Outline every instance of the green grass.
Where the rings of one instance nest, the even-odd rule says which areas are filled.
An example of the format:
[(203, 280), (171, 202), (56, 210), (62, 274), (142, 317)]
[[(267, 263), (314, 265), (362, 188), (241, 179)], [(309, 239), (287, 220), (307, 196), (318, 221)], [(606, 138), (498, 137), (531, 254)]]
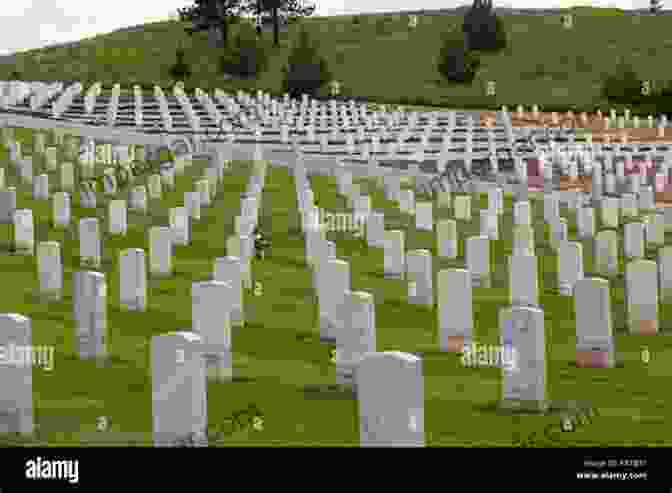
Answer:
[[(406, 16), (362, 16), (360, 25), (352, 24), (352, 17), (310, 18), (301, 22), (316, 40), (336, 79), (342, 82), (342, 94), (382, 102), (428, 106), (449, 106), (463, 108), (494, 108), (503, 105), (538, 104), (547, 109), (575, 109), (613, 106), (600, 99), (600, 85), (605, 75), (612, 73), (621, 57), (629, 61), (640, 78), (656, 84), (672, 79), (672, 68), (658, 61), (669, 57), (672, 52), (672, 39), (665, 39), (668, 21), (666, 16), (645, 16), (616, 15), (618, 9), (597, 9), (578, 7), (573, 10), (574, 28), (564, 29), (559, 16), (503, 15), (502, 19), (509, 38), (509, 47), (501, 54), (482, 55), (482, 68), (471, 86), (452, 86), (440, 81), (435, 65), (444, 32), (461, 29), (462, 17), (457, 15), (421, 16), (416, 31), (408, 31)], [(136, 83), (167, 86), (172, 84), (169, 69), (175, 61), (175, 49), (183, 44), (193, 73), (186, 87), (221, 88), (226, 90), (259, 88), (277, 94), (281, 92), (281, 69), (286, 63), (289, 48), (296, 38), (298, 25), (291, 25), (287, 33), (281, 33), (281, 47), (273, 49), (269, 69), (256, 80), (226, 80), (218, 70), (219, 51), (208, 46), (205, 34), (189, 38), (180, 22), (170, 21), (147, 24), (140, 31), (114, 32), (85, 40), (73, 47), (48, 48), (19, 53), (17, 65), (0, 67), (0, 77), (5, 78), (16, 68), (26, 80), (66, 80), (103, 81), (107, 86), (118, 82), (127, 87)], [(485, 95), (489, 80), (495, 82), (496, 96)], [(232, 38), (239, 27), (233, 27)]]
[[(574, 364), (576, 341), (571, 298), (556, 296), (555, 255), (540, 241), (544, 232), (541, 204), (535, 202), (534, 209), (541, 282), (540, 300), (545, 311), (550, 414), (525, 415), (497, 410), (501, 394), (501, 371), (493, 368), (464, 368), (458, 355), (439, 352), (436, 311), (406, 304), (406, 284), (382, 278), (383, 251), (367, 249), (362, 241), (344, 233), (328, 233), (337, 243), (337, 256), (351, 262), (352, 289), (372, 292), (376, 301), (377, 349), (424, 353), (426, 429), (429, 446), (510, 446), (519, 439), (540, 432), (581, 402), (599, 411), (593, 423), (570, 433), (558, 433), (555, 442), (536, 442), (546, 446), (671, 445), (672, 432), (664, 419), (672, 401), (666, 385), (672, 373), (671, 307), (661, 306), (662, 333), (656, 337), (630, 336), (624, 327), (623, 278), (612, 281), (612, 306), (619, 367), (606, 370), (577, 369)], [(105, 367), (77, 360), (72, 315), (71, 274), (76, 268), (78, 245), (75, 234), (50, 230), (51, 203), (32, 201), (29, 187), (19, 185), (18, 208), (32, 208), (36, 221), (36, 241), (53, 240), (62, 242), (66, 297), (61, 304), (36, 301), (37, 280), (35, 259), (1, 253), (0, 268), (5, 289), (0, 300), (0, 312), (22, 313), (32, 319), (33, 344), (56, 347), (54, 371), (34, 370), (35, 415), (42, 437), (25, 443), (53, 445), (151, 443), (151, 389), (149, 367), (150, 337), (191, 327), (190, 283), (209, 278), (215, 257), (226, 255), (225, 238), (233, 232), (233, 217), (239, 213), (239, 201), (250, 172), (249, 163), (235, 163), (214, 204), (193, 227), (193, 241), (189, 247), (175, 247), (175, 278), (149, 282), (147, 313), (129, 313), (118, 309), (118, 250), (125, 247), (147, 248), (147, 225), (167, 225), (167, 209), (178, 205), (205, 163), (195, 162), (177, 181), (177, 189), (152, 206), (151, 218), (129, 213), (129, 234), (124, 238), (105, 238), (103, 272), (107, 273), (110, 365)], [(273, 239), (273, 249), (264, 261), (253, 261), (253, 275), (262, 293), (245, 292), (246, 328), (233, 330), (234, 382), (208, 384), (208, 414), (210, 427), (224, 426), (231, 414), (254, 404), (263, 412), (264, 430), (237, 431), (219, 445), (358, 445), (357, 404), (352, 394), (334, 389), (335, 369), (330, 360), (330, 347), (319, 342), (309, 271), (305, 265), (302, 237), (298, 235), (293, 181), (285, 168), (269, 168), (264, 191), (260, 225)], [(501, 227), (502, 240), (492, 243), (493, 287), (474, 291), (475, 339), (480, 343), (498, 344), (498, 311), (508, 303), (506, 257), (511, 251), (511, 199), (507, 197)], [(386, 210), (386, 229), (401, 228), (407, 231), (407, 249), (425, 248), (437, 254), (431, 234), (408, 229), (409, 219), (368, 182), (362, 182), (372, 193), (373, 208)], [(337, 195), (333, 177), (311, 178), (318, 206), (331, 211), (345, 211), (345, 200)], [(434, 259), (434, 270), (464, 266), (464, 237), (478, 233), (478, 220), (460, 225), (460, 259)], [(75, 197), (72, 220), (96, 214), (106, 231), (106, 209), (81, 210)], [(590, 245), (584, 242), (585, 273), (589, 276), (593, 260)], [(0, 156), (11, 184), (17, 183), (4, 150)], [(31, 133), (19, 129), (16, 136), (30, 149)], [(111, 424), (109, 432), (95, 431), (102, 416)], [(485, 196), (474, 203), (474, 218), (487, 203)], [(570, 239), (576, 234), (574, 215), (568, 214)], [(0, 240), (9, 240), (10, 227), (0, 228)], [(642, 348), (649, 349), (650, 363), (642, 363)], [(6, 436), (2, 443), (17, 443), (16, 439)], [(447, 217), (448, 211), (440, 210), (436, 217)]]

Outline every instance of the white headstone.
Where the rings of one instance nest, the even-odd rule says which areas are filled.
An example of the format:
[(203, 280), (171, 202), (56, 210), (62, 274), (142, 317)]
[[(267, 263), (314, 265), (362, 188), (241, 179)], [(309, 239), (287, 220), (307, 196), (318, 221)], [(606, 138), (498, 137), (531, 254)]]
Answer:
[(385, 231), (384, 256), (384, 276), (390, 278), (402, 279), (405, 272), (405, 236), (403, 231), (395, 230), (391, 231)]
[(454, 352), (462, 352), (465, 345), (471, 344), (474, 325), (473, 316), (472, 283), (470, 272), (464, 269), (448, 269), (439, 271), (437, 278), (438, 288), (439, 343), (441, 351)]
[(152, 277), (171, 276), (173, 272), (173, 263), (172, 259), (173, 251), (174, 233), (170, 228), (164, 227), (151, 227), (149, 230), (149, 255), (150, 273)]
[(359, 404), (360, 430), (360, 444), (365, 447), (374, 446), (388, 447), (393, 446), (412, 446), (421, 447), (425, 445), (424, 415), (424, 380), (422, 360), (416, 356), (399, 352), (377, 352), (364, 355), (356, 371), (357, 393)]
[(213, 280), (230, 284), (232, 288), (232, 301), (231, 320), (232, 326), (241, 327), (245, 326), (245, 319), (243, 307), (242, 274), (240, 259), (236, 257), (227, 256), (221, 257), (215, 259), (213, 275)]
[(230, 380), (233, 376), (232, 361), (231, 328), (231, 314), (233, 302), (233, 286), (225, 282), (214, 281), (192, 282), (192, 315), (193, 331), (202, 337), (204, 345), (204, 353), (206, 360), (206, 370), (209, 378), (220, 381)]
[[(30, 435), (34, 432), (33, 377), (32, 357), (27, 362), (25, 358), (8, 358), (8, 361), (3, 361), (0, 371), (0, 388), (2, 388), (2, 396), (0, 400), (0, 433), (18, 433), (24, 435)], [(2, 313), (0, 317), (0, 346), (6, 355), (3, 359), (8, 357), (8, 353), (13, 346), (20, 349), (32, 347), (32, 333), (31, 320), (23, 315), (12, 313)]]
[(593, 278), (577, 280), (574, 290), (574, 307), (576, 323), (577, 351), (577, 367), (609, 368), (615, 365), (614, 343), (610, 302), (609, 282), (605, 279)]
[(472, 282), (473, 287), (489, 287), (491, 283), (490, 280), (491, 275), (490, 262), (490, 241), (487, 237), (481, 236), (476, 236), (465, 239), (465, 255), (467, 267), (471, 274)]
[(152, 396), (153, 433), (155, 446), (178, 446), (186, 441), (201, 443), (208, 439), (204, 436), (207, 426), (207, 386), (203, 338), (192, 332), (178, 332), (152, 337), (151, 348)]
[(127, 310), (144, 312), (147, 308), (147, 269), (144, 249), (131, 248), (120, 251), (119, 264), (119, 285), (120, 291), (119, 298), (120, 306)]
[(544, 313), (541, 309), (529, 307), (512, 307), (501, 309), (500, 314), (500, 324), (502, 348), (512, 347), (515, 360), (511, 367), (503, 367), (503, 391), (502, 406), (506, 408), (523, 409), (546, 410), (548, 404), (546, 390), (546, 370)]
[(630, 333), (651, 335), (658, 333), (658, 270), (655, 262), (647, 260), (638, 259), (627, 263), (625, 269), (626, 295)]
[(57, 300), (61, 299), (63, 287), (63, 268), (59, 243), (55, 241), (45, 241), (39, 243), (37, 248), (38, 266), (38, 272), (40, 288), (40, 295)]

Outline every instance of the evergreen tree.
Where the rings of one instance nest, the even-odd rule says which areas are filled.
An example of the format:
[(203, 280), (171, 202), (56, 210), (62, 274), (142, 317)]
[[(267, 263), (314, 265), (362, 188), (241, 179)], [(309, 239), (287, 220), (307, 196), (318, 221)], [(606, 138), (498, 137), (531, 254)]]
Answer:
[(480, 61), (477, 55), (470, 50), (464, 36), (455, 36), (451, 34), (444, 38), (438, 60), (437, 68), (440, 74), (447, 80), (451, 82), (466, 84), (470, 84), (473, 80), (480, 65)]
[(474, 2), (464, 17), (462, 29), (466, 37), (466, 41), (469, 49), (485, 51), (499, 51), (505, 48), (507, 43), (506, 32), (502, 22), (496, 15), (492, 9), (492, 0), (474, 0)]
[(251, 0), (194, 0), (195, 3), (191, 6), (184, 8), (178, 9), (179, 21), (192, 23), (190, 27), (184, 29), (190, 36), (198, 32), (207, 31), (211, 47), (221, 48), (227, 45), (230, 26), (238, 22), (241, 14), (250, 12), (253, 8)]
[(293, 48), (288, 58), (288, 63), (284, 70), (285, 74), (283, 84), (283, 89), (293, 97), (300, 97), (303, 93), (315, 96), (321, 87), (328, 83), (332, 78), (325, 59), (319, 54), (309, 35), (304, 28), (299, 34), (298, 42)]
[(279, 30), (280, 20), (284, 19), (287, 23), (294, 22), (300, 18), (309, 16), (314, 13), (316, 6), (311, 4), (307, 5), (303, 5), (300, 0), (259, 0), (259, 10), (262, 12), (270, 12), (273, 24), (274, 40), (274, 46), (279, 46)]
[(661, 0), (650, 0), (650, 12), (656, 14), (661, 10), (662, 10), (663, 5), (663, 1)]
[(240, 30), (232, 46), (226, 49), (224, 54), (220, 60), (220, 67), (223, 72), (229, 74), (244, 78), (249, 78), (256, 77), (267, 69), (269, 60), (268, 50), (263, 40), (257, 37), (254, 29), (249, 25), (242, 25)]

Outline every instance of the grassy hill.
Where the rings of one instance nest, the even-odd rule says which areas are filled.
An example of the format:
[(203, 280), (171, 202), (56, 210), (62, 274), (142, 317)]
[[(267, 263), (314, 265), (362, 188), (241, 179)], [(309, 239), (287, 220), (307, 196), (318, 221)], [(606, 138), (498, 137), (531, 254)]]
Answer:
[[(672, 79), (672, 68), (661, 62), (672, 54), (672, 37), (667, 37), (669, 16), (629, 15), (617, 9), (573, 8), (574, 28), (564, 29), (559, 15), (501, 15), (510, 39), (509, 47), (504, 53), (482, 56), (483, 67), (471, 87), (457, 87), (441, 83), (435, 68), (441, 35), (447, 31), (461, 29), (462, 13), (421, 16), (416, 31), (408, 32), (406, 15), (362, 15), (360, 25), (354, 25), (350, 16), (305, 19), (302, 24), (314, 35), (337, 80), (342, 82), (345, 96), (355, 96), (388, 103), (453, 106), (463, 108), (537, 103), (547, 108), (610, 106), (599, 98), (600, 80), (614, 69), (620, 58), (626, 58), (643, 80), (660, 81)], [(25, 80), (78, 80), (114, 83), (170, 86), (169, 68), (175, 61), (175, 49), (183, 43), (194, 74), (186, 87), (234, 89), (239, 88), (259, 88), (279, 94), (282, 68), (299, 28), (295, 25), (282, 35), (282, 46), (274, 51), (270, 67), (259, 79), (250, 81), (229, 80), (218, 71), (219, 52), (208, 46), (205, 36), (188, 37), (179, 22), (167, 21), (101, 35), (72, 45), (33, 50), (15, 55), (16, 63), (0, 65), (0, 79), (17, 69)], [(496, 96), (486, 96), (487, 81), (495, 82)]]

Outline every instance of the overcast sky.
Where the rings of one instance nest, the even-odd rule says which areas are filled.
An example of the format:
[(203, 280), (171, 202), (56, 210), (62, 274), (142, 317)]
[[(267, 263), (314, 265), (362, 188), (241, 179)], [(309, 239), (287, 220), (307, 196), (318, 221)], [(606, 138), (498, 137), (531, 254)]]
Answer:
[[(21, 0), (3, 3), (0, 19), (0, 54), (6, 54), (56, 43), (68, 42), (125, 27), (169, 18), (177, 9), (193, 3), (188, 0), (117, 0), (106, 2), (79, 0)], [(317, 3), (316, 15), (333, 15), (366, 12), (379, 12), (403, 10), (451, 8), (471, 3), (471, 0), (418, 0), (411, 2), (407, 0), (370, 0), (363, 2), (352, 0), (311, 0)], [(494, 0), (495, 7), (537, 8), (551, 8), (591, 4), (582, 0), (551, 0), (540, 5), (538, 1), (528, 0)], [(591, 3), (597, 6), (616, 6), (623, 9), (646, 8), (649, 0), (603, 0)]]

